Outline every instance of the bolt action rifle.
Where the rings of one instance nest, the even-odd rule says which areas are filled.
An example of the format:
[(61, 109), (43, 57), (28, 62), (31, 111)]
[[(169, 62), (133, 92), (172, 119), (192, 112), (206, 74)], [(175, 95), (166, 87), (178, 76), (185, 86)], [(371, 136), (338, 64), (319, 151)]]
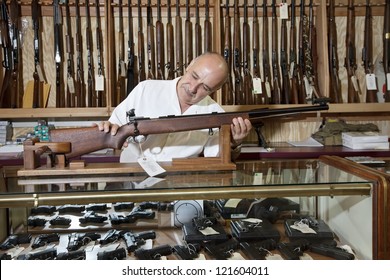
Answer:
[(88, 66), (87, 87), (87, 106), (90, 107), (95, 107), (96, 105), (96, 101), (94, 91), (94, 87), (95, 79), (94, 75), (93, 58), (92, 36), (91, 22), (90, 11), (90, 7), (89, 0), (86, 0), (85, 4), (87, 5), (85, 6), (86, 12), (86, 39), (87, 61)]
[(299, 102), (299, 81), (297, 65), (297, 55), (296, 46), (297, 42), (295, 8), (296, 10), (295, 0), (291, 0), (291, 14), (290, 37), (290, 50), (289, 54), (290, 74), (291, 86), (290, 103), (293, 104), (298, 104)]
[(198, 55), (202, 54), (202, 39), (201, 32), (202, 34), (201, 27), (199, 17), (199, 0), (196, 0), (195, 9), (196, 7), (195, 14), (195, 25), (194, 29), (195, 33), (194, 38), (195, 36), (195, 57), (200, 56)]
[(182, 19), (180, 13), (180, 1), (178, 0), (176, 2), (176, 7), (175, 28), (175, 33), (176, 61), (176, 67), (175, 71), (176, 73), (176, 77), (179, 77), (183, 75), (183, 51), (182, 24)]
[(144, 42), (144, 37), (142, 23), (141, 1), (139, 0), (138, 1), (138, 83), (146, 79), (145, 66), (145, 61)]
[(114, 106), (118, 104), (125, 99), (126, 95), (125, 87), (126, 69), (126, 65), (124, 59), (124, 43), (123, 20), (123, 11), (122, 0), (119, 0), (118, 5), (118, 39), (116, 43), (118, 44), (118, 68), (116, 84), (116, 93), (112, 99), (112, 103)]
[(129, 0), (128, 3), (128, 52), (127, 73), (127, 84), (126, 97), (132, 91), (136, 84), (137, 80), (136, 61), (136, 57), (134, 52), (133, 23), (132, 9), (131, 4), (131, 0)]
[(273, 95), (273, 91), (271, 83), (272, 76), (271, 78), (269, 47), (269, 27), (267, 7), (267, 0), (264, 0), (263, 3), (263, 39), (262, 60), (262, 65), (264, 77), (264, 81), (265, 93), (267, 97), (267, 103), (271, 103), (269, 101)]
[[(290, 102), (291, 97), (290, 96), (291, 92), (290, 88), (289, 69), (288, 59), (287, 48), (287, 19), (283, 18), (281, 20), (281, 30), (280, 53), (280, 62), (282, 79), (281, 98), (280, 102), (283, 104), (289, 104)], [(287, 5), (286, 1), (284, 0), (283, 1), (284, 4)]]
[(347, 70), (348, 80), (348, 103), (360, 103), (360, 91), (357, 76), (356, 78), (355, 72), (357, 67), (356, 60), (355, 35), (355, 16), (354, 1), (350, 0), (348, 2), (347, 22), (346, 39), (345, 44), (346, 42), (346, 49), (345, 66)]
[[(260, 35), (257, 8), (258, 8), (257, 4), (257, 0), (254, 0), (253, 6), (253, 37), (252, 44), (253, 72), (253, 104), (262, 104), (267, 103), (267, 99), (265, 86), (260, 77), (259, 56), (259, 49), (260, 51), (259, 44), (260, 41), (259, 37)], [(262, 84), (255, 86), (255, 80)]]
[(369, 0), (366, 0), (365, 18), (364, 27), (364, 45), (362, 51), (362, 60), (365, 71), (366, 77), (366, 103), (374, 103), (378, 102), (377, 91), (376, 89), (371, 89), (368, 85), (368, 80), (369, 82), (371, 76), (373, 86), (374, 84), (376, 88), (376, 80), (373, 69), (373, 43), (372, 16), (370, 2)]
[(75, 93), (77, 100), (77, 107), (86, 107), (86, 92), (84, 76), (83, 55), (83, 46), (81, 30), (81, 22), (80, 9), (79, 0), (75, 0), (76, 27), (76, 76), (75, 89), (76, 93)]
[(186, 10), (185, 29), (185, 58), (184, 56), (185, 61), (185, 63), (184, 61), (186, 67), (189, 65), (193, 58), (193, 40), (192, 35), (193, 37), (192, 30), (192, 23), (190, 17), (190, 4), (188, 0), (186, 0)]
[(226, 2), (225, 9), (226, 7), (224, 34), (224, 42), (225, 40), (224, 46), (223, 55), (226, 62), (228, 66), (229, 71), (228, 72), (228, 78), (227, 82), (223, 85), (222, 92), (222, 104), (225, 105), (233, 105), (234, 103), (233, 86), (232, 77), (231, 72), (232, 74), (232, 61), (231, 57), (232, 53), (231, 46), (231, 34), (230, 27), (231, 29), (230, 22), (231, 24), (229, 13), (229, 0), (226, 0)]
[(49, 133), (51, 142), (71, 142), (72, 151), (65, 156), (69, 158), (89, 153), (106, 148), (112, 148), (121, 149), (124, 143), (128, 138), (133, 136), (176, 132), (212, 128), (218, 128), (224, 125), (231, 124), (233, 118), (241, 117), (250, 120), (253, 125), (260, 124), (263, 120), (278, 117), (284, 117), (312, 111), (327, 110), (328, 106), (323, 100), (319, 100), (319, 105), (314, 105), (281, 109), (258, 109), (250, 111), (199, 114), (184, 116), (167, 116), (156, 118), (139, 117), (135, 115), (134, 109), (127, 112), (128, 120), (128, 124), (120, 127), (116, 135), (112, 136), (111, 134), (100, 131), (97, 127), (73, 128), (52, 129)]
[(154, 34), (154, 30), (152, 13), (151, 0), (148, 0), (147, 9), (147, 42), (148, 62), (148, 73), (147, 78), (150, 79), (155, 79), (155, 49)]
[(252, 78), (250, 71), (250, 29), (248, 21), (248, 7), (247, 0), (245, 0), (244, 3), (244, 18), (242, 31), (243, 33), (243, 76), (244, 96), (245, 96), (244, 100), (244, 104), (246, 104), (250, 105), (254, 103), (253, 99), (253, 95)]
[(167, 79), (171, 81), (174, 77), (174, 61), (175, 57), (174, 48), (174, 33), (172, 21), (171, 10), (171, 1), (167, 0), (167, 22), (166, 26), (167, 32), (167, 60), (166, 67), (168, 72), (167, 75)]
[(238, 0), (235, 0), (234, 5), (234, 29), (233, 38), (234, 36), (233, 43), (233, 65), (235, 84), (234, 90), (235, 100), (235, 105), (245, 105), (245, 95), (243, 87), (243, 82), (241, 74), (241, 45), (240, 24), (240, 20), (239, 11)]
[(62, 69), (62, 46), (61, 42), (62, 34), (62, 12), (59, 0), (54, 0), (53, 8), (54, 10), (54, 55), (56, 67), (56, 107), (61, 108), (65, 107), (65, 100), (63, 92)]
[(208, 52), (212, 51), (212, 27), (211, 22), (209, 16), (209, 0), (205, 0), (205, 11), (204, 30), (204, 52)]
[(95, 88), (96, 92), (94, 102), (94, 107), (98, 106), (99, 107), (105, 107), (106, 105), (105, 91), (104, 80), (104, 75), (103, 56), (102, 31), (101, 27), (100, 8), (99, 0), (95, 0), (96, 16), (96, 41), (97, 63), (97, 76), (95, 80), (96, 83)]
[(67, 86), (66, 103), (66, 107), (76, 107), (76, 99), (74, 83), (74, 75), (73, 62), (74, 64), (73, 55), (74, 55), (73, 48), (73, 42), (71, 22), (70, 9), (69, 4), (69, 0), (65, 0), (66, 17), (66, 25), (67, 29), (66, 40), (66, 52), (68, 56), (67, 59)]
[(0, 6), (1, 10), (0, 17), (0, 32), (3, 51), (3, 58), (2, 65), (5, 70), (2, 83), (0, 95), (0, 108), (9, 108), (11, 104), (10, 92), (12, 69), (12, 50), (11, 39), (9, 35), (9, 26), (8, 22), (9, 22), (7, 5), (6, 0), (3, 0)]
[(157, 79), (161, 80), (165, 79), (165, 69), (164, 71), (165, 63), (165, 57), (164, 36), (164, 26), (162, 22), (161, 13), (161, 0), (157, 0), (157, 12), (156, 33), (156, 50), (157, 72)]
[(273, 94), (271, 98), (271, 103), (274, 104), (280, 104), (281, 102), (281, 89), (280, 82), (279, 61), (277, 48), (278, 42), (278, 31), (277, 22), (276, 5), (275, 0), (272, 0), (272, 26), (271, 31), (272, 29), (271, 36), (272, 45), (271, 43), (272, 60), (272, 64), (273, 86)]

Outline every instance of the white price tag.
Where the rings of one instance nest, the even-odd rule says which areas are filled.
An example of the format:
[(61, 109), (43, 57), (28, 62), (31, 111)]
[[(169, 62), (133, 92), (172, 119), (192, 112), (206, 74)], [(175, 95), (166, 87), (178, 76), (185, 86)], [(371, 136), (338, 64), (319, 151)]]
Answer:
[(366, 82), (367, 90), (377, 90), (376, 78), (375, 74), (367, 74), (366, 77)]
[(258, 78), (253, 78), (253, 93), (256, 94), (261, 94), (262, 92), (262, 88), (261, 83), (262, 83), (261, 79), (257, 77)]
[(254, 174), (253, 183), (255, 185), (261, 185), (263, 182), (263, 173), (256, 173)]
[(39, 80), (42, 81), (40, 82), (45, 81), (44, 78), (42, 69), (39, 64), (36, 66), (36, 67), (39, 78)]
[(237, 208), (238, 205), (242, 199), (227, 199), (229, 200), (225, 203), (224, 207), (231, 208)]
[(294, 69), (295, 65), (295, 62), (294, 61), (290, 63), (289, 76), (290, 79), (293, 78), (294, 71), (295, 67)]
[(215, 235), (220, 233), (218, 232), (211, 227), (206, 227), (205, 229), (201, 230), (198, 231), (200, 232), (204, 235)]
[(390, 73), (387, 73), (386, 76), (386, 86), (388, 92), (390, 89)]
[(269, 82), (265, 82), (265, 86), (266, 92), (268, 98), (271, 98), (271, 87)]
[(156, 161), (150, 158), (144, 157), (138, 159), (138, 162), (147, 174), (152, 177), (162, 174), (166, 172), (166, 170), (161, 167)]
[(124, 61), (121, 61), (120, 64), (120, 73), (121, 71), (120, 76), (122, 77), (126, 77), (126, 71), (127, 73), (126, 66), (126, 65)]
[(354, 89), (356, 92), (360, 92), (359, 89), (358, 80), (357, 82), (357, 78), (354, 74), (351, 78), (351, 81), (353, 85)]
[(98, 91), (103, 91), (104, 89), (104, 76), (102, 75), (96, 75), (95, 78), (95, 90)]
[(71, 94), (74, 94), (75, 92), (75, 88), (74, 81), (73, 77), (69, 76), (68, 78), (67, 76), (67, 83), (68, 89)]
[(283, 19), (287, 19), (289, 18), (288, 13), (288, 4), (286, 3), (280, 3), (280, 18)]

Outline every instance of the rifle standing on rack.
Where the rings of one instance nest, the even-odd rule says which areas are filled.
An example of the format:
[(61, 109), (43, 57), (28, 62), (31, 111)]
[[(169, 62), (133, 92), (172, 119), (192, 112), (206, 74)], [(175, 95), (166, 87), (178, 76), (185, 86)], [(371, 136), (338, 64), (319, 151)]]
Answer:
[(233, 53), (234, 57), (233, 60), (233, 64), (235, 84), (234, 90), (235, 98), (235, 105), (245, 105), (245, 99), (243, 87), (243, 83), (241, 73), (241, 49), (240, 22), (239, 11), (238, 0), (235, 0), (234, 7), (234, 30)]
[(147, 42), (148, 62), (148, 73), (147, 78), (150, 79), (155, 79), (155, 51), (154, 34), (154, 30), (152, 14), (151, 0), (148, 0), (147, 9)]
[(56, 66), (56, 107), (59, 108), (65, 107), (65, 100), (63, 92), (62, 81), (62, 70), (61, 72), (62, 64), (62, 49), (61, 42), (62, 34), (61, 30), (62, 20), (61, 8), (58, 0), (54, 0), (54, 7), (53, 5), (54, 11), (54, 54)]
[(268, 21), (267, 4), (267, 0), (263, 0), (263, 40), (262, 61), (262, 65), (264, 77), (264, 85), (267, 103), (269, 103), (270, 98), (273, 96), (273, 91), (271, 85), (271, 78), (272, 80), (270, 67), (269, 52), (269, 25)]
[(291, 0), (291, 14), (290, 37), (290, 51), (289, 55), (290, 73), (291, 86), (290, 103), (293, 104), (298, 104), (299, 102), (298, 95), (299, 97), (299, 81), (297, 67), (297, 61), (296, 42), (297, 44), (296, 29), (295, 4), (295, 0)]
[(335, 10), (334, 1), (330, 1), (328, 9), (328, 43), (329, 57), (330, 79), (330, 90), (329, 97), (333, 103), (343, 103), (341, 93), (341, 84), (338, 73), (338, 65), (337, 42), (337, 31), (335, 23)]
[(77, 107), (85, 107), (86, 105), (85, 85), (84, 81), (83, 56), (83, 48), (81, 30), (81, 20), (80, 11), (79, 0), (75, 0), (76, 25), (76, 55), (77, 53), (76, 60), (76, 79), (75, 88), (77, 103)]
[(253, 7), (253, 38), (252, 42), (253, 48), (252, 47), (253, 69), (253, 89), (252, 87), (253, 93), (253, 104), (261, 104), (266, 103), (266, 97), (265, 93), (266, 91), (260, 77), (259, 58), (259, 25), (257, 11), (257, 0), (254, 0)]
[(310, 70), (311, 76), (311, 82), (315, 97), (316, 98), (322, 98), (324, 97), (320, 90), (318, 82), (318, 74), (317, 70), (318, 64), (317, 65), (318, 60), (317, 49), (317, 35), (316, 28), (314, 23), (313, 8), (313, 0), (310, 0), (309, 9), (309, 32), (310, 58), (311, 72)]
[(355, 72), (357, 67), (356, 62), (355, 35), (355, 24), (354, 5), (353, 0), (349, 0), (348, 3), (347, 21), (346, 42), (346, 51), (345, 66), (347, 70), (348, 80), (348, 103), (360, 103), (360, 98), (359, 96), (360, 92), (358, 82)]
[(161, 17), (161, 0), (157, 0), (157, 12), (156, 33), (156, 49), (157, 71), (157, 79), (163, 80), (165, 76), (164, 70), (165, 60), (165, 55), (164, 57), (165, 52), (164, 43), (164, 28)]
[(73, 47), (73, 41), (71, 25), (70, 9), (69, 4), (69, 0), (65, 0), (66, 18), (67, 33), (66, 36), (66, 52), (68, 56), (67, 59), (67, 86), (66, 103), (66, 107), (76, 107), (76, 101), (74, 81), (74, 68), (73, 63), (74, 65), (73, 54), (74, 56)]
[(86, 3), (86, 40), (87, 60), (88, 68), (87, 85), (88, 89), (87, 94), (87, 107), (95, 107), (96, 102), (93, 101), (95, 101), (94, 94), (94, 75), (93, 58), (92, 37), (91, 23), (90, 12), (89, 0), (86, 0), (85, 5)]
[(38, 0), (33, 0), (31, 4), (32, 16), (33, 27), (34, 33), (34, 70), (33, 77), (34, 81), (33, 92), (32, 108), (40, 108), (44, 107), (43, 100), (43, 87), (42, 82), (43, 84), (42, 70), (40, 66), (40, 53), (39, 30), (39, 21), (41, 14), (40, 6), (39, 5)]
[(133, 27), (133, 21), (131, 4), (131, 0), (129, 0), (128, 3), (128, 53), (127, 74), (127, 84), (126, 97), (132, 91), (136, 84), (137, 78), (136, 68), (135, 65), (136, 61), (136, 57), (134, 53), (134, 48)]
[(105, 90), (104, 81), (104, 77), (103, 54), (103, 43), (101, 26), (100, 11), (99, 0), (95, 0), (96, 14), (96, 20), (97, 24), (96, 31), (96, 40), (97, 62), (97, 71), (98, 75), (95, 79), (96, 85), (95, 83), (96, 97), (97, 101), (96, 99), (94, 106), (103, 107), (107, 106), (106, 105)]
[(138, 83), (146, 79), (145, 66), (145, 61), (144, 42), (144, 36), (143, 31), (141, 6), (141, 2), (142, 1), (138, 0)]
[(278, 41), (277, 17), (276, 10), (276, 5), (275, 0), (272, 0), (272, 30), (271, 34), (272, 38), (271, 37), (272, 43), (271, 49), (272, 53), (272, 63), (273, 85), (273, 94), (271, 98), (271, 103), (274, 104), (280, 104), (281, 100), (281, 91), (280, 82), (279, 77), (280, 79), (279, 67), (277, 47)]
[(389, 80), (388, 76), (390, 73), (390, 0), (386, 0), (385, 9), (384, 19), (383, 40), (383, 63), (386, 80), (386, 88), (384, 97), (385, 101), (386, 102), (390, 102), (390, 78)]
[(298, 81), (299, 85), (298, 98), (299, 104), (305, 104), (307, 95), (306, 91), (305, 80), (305, 72), (306, 68), (305, 61), (305, 43), (304, 43), (305, 25), (306, 18), (305, 11), (305, 0), (301, 0), (300, 7), (299, 33), (298, 38), (298, 44), (299, 48), (298, 57)]
[(167, 26), (166, 24), (167, 32), (167, 62), (166, 67), (168, 72), (167, 75), (167, 79), (171, 81), (174, 77), (174, 57), (175, 59), (174, 52), (174, 34), (172, 21), (171, 12), (171, 1), (167, 0)]
[[(290, 94), (290, 88), (289, 67), (288, 63), (287, 46), (287, 19), (283, 18), (281, 20), (281, 31), (280, 52), (280, 57), (281, 71), (282, 79), (281, 98), (280, 102), (283, 104), (289, 104), (291, 99)], [(283, 5), (287, 5), (286, 1), (284, 0), (283, 1)]]
[(184, 62), (186, 67), (189, 65), (193, 58), (193, 44), (192, 35), (193, 37), (192, 30), (192, 23), (190, 17), (190, 4), (188, 0), (186, 0), (186, 10), (185, 29), (185, 62)]
[(204, 30), (204, 52), (208, 52), (212, 51), (212, 25), (209, 16), (209, 0), (206, 0), (205, 3), (205, 11)]
[(227, 82), (223, 85), (222, 92), (222, 104), (225, 105), (233, 105), (234, 103), (233, 87), (231, 71), (232, 70), (232, 66), (231, 53), (232, 55), (231, 46), (231, 38), (229, 8), (229, 0), (226, 0), (226, 6), (225, 4), (226, 9), (225, 20), (224, 37), (225, 41), (224, 48), (223, 52), (224, 58), (228, 66), (228, 78)]
[(125, 87), (126, 69), (126, 64), (124, 60), (124, 43), (123, 20), (123, 11), (122, 0), (119, 0), (118, 5), (118, 40), (116, 41), (118, 44), (118, 68), (116, 84), (116, 94), (112, 98), (111, 102), (113, 106), (115, 106), (125, 99), (126, 95)]
[(196, 4), (195, 19), (195, 29), (194, 27), (195, 33), (195, 57), (200, 56), (198, 55), (202, 54), (202, 40), (201, 31), (201, 27), (199, 19), (199, 0), (196, 0)]
[(176, 32), (175, 37), (176, 57), (176, 70), (175, 68), (176, 73), (176, 77), (182, 76), (184, 72), (183, 71), (183, 51), (182, 24), (182, 19), (180, 15), (180, 1), (178, 0), (176, 2), (176, 9), (175, 26), (175, 30)]
[(3, 56), (2, 67), (4, 67), (5, 71), (3, 79), (1, 88), (0, 101), (1, 108), (9, 108), (11, 103), (10, 100), (10, 86), (12, 71), (12, 49), (11, 42), (9, 34), (8, 13), (7, 7), (6, 0), (3, 0), (0, 7), (1, 8), (0, 19), (0, 30), (1, 40), (3, 51)]
[(11, 37), (12, 55), (12, 66), (13, 64), (11, 77), (10, 96), (10, 108), (15, 108), (19, 107), (19, 78), (20, 80), (19, 73), (19, 57), (20, 53), (19, 42), (19, 29), (20, 11), (20, 7), (17, 0), (11, 0), (10, 5), (10, 17), (11, 25), (10, 23), (11, 30), (10, 30), (12, 38)]
[(244, 76), (243, 80), (244, 92), (244, 104), (252, 105), (254, 103), (253, 101), (253, 97), (252, 78), (251, 76), (249, 62), (250, 64), (250, 28), (248, 22), (248, 9), (247, 0), (245, 0), (244, 3), (244, 9), (243, 34), (243, 72)]
[(366, 103), (374, 103), (378, 102), (377, 91), (376, 78), (373, 72), (373, 46), (372, 35), (373, 37), (372, 30), (372, 18), (370, 2), (369, 0), (366, 0), (366, 8), (364, 28), (364, 46), (362, 50), (362, 57), (363, 65), (365, 70), (366, 78)]

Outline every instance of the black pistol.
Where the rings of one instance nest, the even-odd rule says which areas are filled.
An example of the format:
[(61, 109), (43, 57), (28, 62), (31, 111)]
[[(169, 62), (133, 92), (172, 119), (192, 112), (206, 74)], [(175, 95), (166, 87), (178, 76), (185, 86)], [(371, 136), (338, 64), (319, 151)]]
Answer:
[(86, 258), (86, 253), (84, 249), (81, 249), (81, 250), (66, 252), (58, 253), (56, 259), (57, 260), (85, 260)]
[(84, 233), (75, 233), (77, 232), (69, 234), (68, 239), (67, 251), (75, 251), (79, 249), (81, 247), (87, 244), (91, 241), (95, 241), (101, 237), (101, 235), (97, 233), (90, 232)]
[(129, 231), (122, 232), (121, 234), (121, 238), (125, 241), (128, 252), (133, 252), (139, 247), (145, 244), (145, 240), (151, 239), (155, 239), (156, 235), (155, 231), (149, 230), (151, 231), (145, 231), (137, 233), (133, 233)]
[(18, 245), (23, 244), (27, 244), (31, 242), (32, 236), (31, 234), (13, 234), (9, 236), (8, 236), (6, 240), (0, 245), (0, 250), (7, 250), (15, 247)]
[(42, 234), (36, 237), (31, 247), (34, 249), (45, 246), (46, 245), (50, 243), (56, 242), (60, 240), (60, 237), (58, 233), (53, 233), (49, 234)]
[(164, 245), (157, 246), (155, 247), (150, 249), (146, 249), (140, 248), (134, 251), (134, 255), (140, 260), (160, 260), (162, 256), (166, 256), (172, 254), (172, 248), (170, 245), (166, 244)]
[(97, 259), (100, 260), (121, 260), (126, 258), (127, 254), (126, 250), (123, 248), (113, 250), (100, 252), (97, 255)]

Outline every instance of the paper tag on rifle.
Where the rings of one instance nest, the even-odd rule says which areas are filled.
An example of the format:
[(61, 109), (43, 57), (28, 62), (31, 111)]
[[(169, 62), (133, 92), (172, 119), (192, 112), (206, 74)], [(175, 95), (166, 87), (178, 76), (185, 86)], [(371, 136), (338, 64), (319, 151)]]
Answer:
[(152, 177), (162, 174), (166, 172), (166, 170), (161, 167), (156, 161), (150, 158), (144, 157), (142, 157), (138, 159), (138, 162), (147, 174)]
[(102, 75), (96, 75), (95, 78), (95, 90), (98, 91), (104, 91), (104, 76)]
[(293, 78), (294, 71), (295, 67), (294, 69), (295, 65), (295, 62), (294, 61), (290, 63), (289, 76), (290, 79)]
[(120, 76), (122, 77), (126, 77), (126, 71), (127, 73), (126, 66), (126, 65), (124, 61), (121, 61), (120, 64)]
[(312, 86), (309, 81), (307, 77), (305, 75), (304, 80), (305, 90), (307, 94), (306, 98), (309, 99), (313, 98), (312, 97), (313, 90)]
[(279, 8), (280, 6), (280, 18), (282, 19), (286, 19), (290, 18), (288, 16), (288, 4), (286, 3), (280, 3)]
[(68, 89), (71, 94), (74, 94), (75, 92), (75, 88), (74, 81), (73, 77), (69, 76), (68, 78), (67, 76), (67, 83)]
[(387, 73), (386, 76), (386, 88), (388, 92), (390, 89), (390, 73)]
[(351, 75), (351, 81), (353, 85), (355, 91), (358, 92), (359, 92), (359, 88), (357, 78), (354, 74), (352, 77)]
[(271, 98), (271, 90), (270, 83), (269, 82), (265, 82), (265, 86), (266, 92), (268, 98)]
[(37, 66), (36, 64), (37, 74), (38, 72), (39, 81), (45, 81), (43, 74), (42, 68), (41, 68), (39, 64)]
[(254, 174), (253, 183), (255, 185), (261, 185), (263, 182), (263, 173), (259, 172), (257, 172)]
[(256, 77), (255, 79), (254, 77), (252, 81), (253, 85), (253, 93), (256, 94), (261, 94), (262, 92), (262, 88), (261, 84), (262, 82), (260, 78)]
[(375, 74), (367, 74), (366, 77), (366, 84), (367, 90), (377, 90), (376, 79), (376, 78)]

